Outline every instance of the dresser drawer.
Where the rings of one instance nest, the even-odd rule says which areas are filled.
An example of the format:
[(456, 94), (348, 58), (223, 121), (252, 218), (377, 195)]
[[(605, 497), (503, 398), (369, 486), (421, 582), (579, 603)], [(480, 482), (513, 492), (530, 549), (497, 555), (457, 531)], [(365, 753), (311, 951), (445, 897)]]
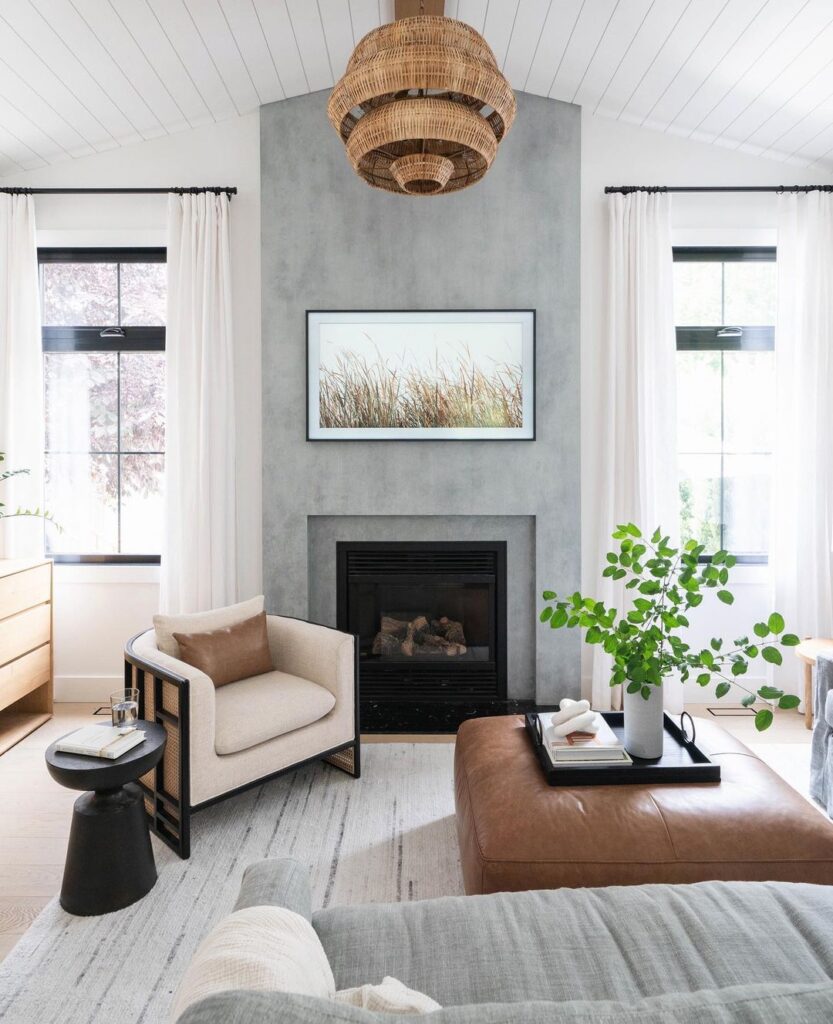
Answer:
[(49, 682), (51, 667), (51, 645), (47, 644), (3, 666), (0, 670), (0, 709), (7, 707), (41, 685)]
[(51, 564), (47, 563), (5, 576), (0, 577), (0, 620), (42, 603), (51, 601)]
[(42, 604), (0, 621), (0, 667), (50, 641), (51, 615), (51, 604)]

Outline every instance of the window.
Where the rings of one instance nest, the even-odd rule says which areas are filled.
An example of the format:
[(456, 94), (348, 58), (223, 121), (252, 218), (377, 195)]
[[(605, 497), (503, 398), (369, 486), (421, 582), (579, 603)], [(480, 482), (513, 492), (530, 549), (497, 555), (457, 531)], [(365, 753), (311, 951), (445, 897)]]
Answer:
[(164, 249), (39, 250), (46, 425), (45, 504), (61, 528), (45, 524), (46, 551), (59, 562), (159, 562), (162, 530), (162, 486), (164, 462), (166, 266)]
[(678, 379), (678, 442), (682, 537), (694, 537), (706, 544), (706, 553), (725, 547), (745, 562), (767, 562), (768, 545), (774, 394), (775, 248), (726, 249), (674, 248), (674, 294)]

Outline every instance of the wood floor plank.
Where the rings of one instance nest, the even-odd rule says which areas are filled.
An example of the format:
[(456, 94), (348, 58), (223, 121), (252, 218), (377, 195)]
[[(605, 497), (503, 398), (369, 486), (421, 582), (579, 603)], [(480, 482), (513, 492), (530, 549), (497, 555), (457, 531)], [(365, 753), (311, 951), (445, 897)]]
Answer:
[(4, 958), (44, 907), (60, 890), (73, 804), (79, 794), (59, 786), (49, 775), (45, 767), (44, 754), (46, 747), (57, 738), (90, 721), (96, 704), (55, 704), (55, 716), (0, 757), (0, 805), (5, 810), (0, 822), (0, 961)]

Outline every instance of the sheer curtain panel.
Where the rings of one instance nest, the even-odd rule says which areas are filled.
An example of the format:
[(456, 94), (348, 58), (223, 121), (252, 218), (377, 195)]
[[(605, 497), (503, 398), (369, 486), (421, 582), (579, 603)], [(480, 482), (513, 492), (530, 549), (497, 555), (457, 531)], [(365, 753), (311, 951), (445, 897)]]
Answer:
[[(811, 192), (779, 196), (777, 252), (778, 296), (775, 351), (776, 363), (776, 417), (771, 562), (775, 606), (784, 616), (790, 630), (801, 636), (833, 637), (833, 409), (833, 193)], [(795, 691), (799, 676), (797, 660), (788, 655), (785, 666), (776, 672), (777, 684)]]
[(196, 612), (226, 605), (237, 601), (236, 532), (235, 499), (236, 494), (234, 381), (229, 240), (229, 197), (204, 193), (168, 196), (168, 223), (167, 418), (165, 484), (165, 528), (161, 572), (160, 607), (166, 613)]
[[(0, 451), (6, 452), (6, 462), (0, 465), (0, 476), (4, 470), (29, 469), (28, 474), (8, 478), (2, 485), (0, 499), (5, 505), (4, 512), (13, 513), (18, 508), (43, 508), (44, 421), (42, 361), (37, 252), (34, 201), (31, 196), (0, 193)], [(43, 523), (41, 519), (11, 518), (0, 521), (0, 557), (33, 558), (43, 556)]]
[[(598, 368), (604, 423), (599, 435), (603, 439), (595, 491), (598, 498), (593, 559), (585, 574), (591, 592), (621, 612), (628, 607), (629, 596), (622, 583), (600, 578), (616, 523), (634, 522), (652, 533), (657, 525), (674, 539), (679, 531), (676, 460), (676, 347), (673, 308), (673, 258), (671, 232), (671, 200), (667, 194), (638, 193), (609, 195), (608, 320), (604, 360)], [(609, 687), (612, 659), (598, 647), (593, 647), (592, 707), (602, 710), (621, 707), (621, 689)], [(670, 711), (682, 707), (682, 687), (673, 681), (665, 686), (665, 705)]]

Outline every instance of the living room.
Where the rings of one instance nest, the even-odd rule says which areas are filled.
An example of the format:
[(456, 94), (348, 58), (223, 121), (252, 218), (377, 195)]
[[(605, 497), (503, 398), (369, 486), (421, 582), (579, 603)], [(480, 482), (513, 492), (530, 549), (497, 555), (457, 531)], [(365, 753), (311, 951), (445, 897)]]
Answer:
[(0, 0), (0, 687), (0, 1018), (16, 1023), (372, 1021), (425, 1012), (438, 1021), (826, 1022), (833, 1019), (833, 433), (829, 397), (833, 390), (833, 9), (823, 0), (142, 0)]

